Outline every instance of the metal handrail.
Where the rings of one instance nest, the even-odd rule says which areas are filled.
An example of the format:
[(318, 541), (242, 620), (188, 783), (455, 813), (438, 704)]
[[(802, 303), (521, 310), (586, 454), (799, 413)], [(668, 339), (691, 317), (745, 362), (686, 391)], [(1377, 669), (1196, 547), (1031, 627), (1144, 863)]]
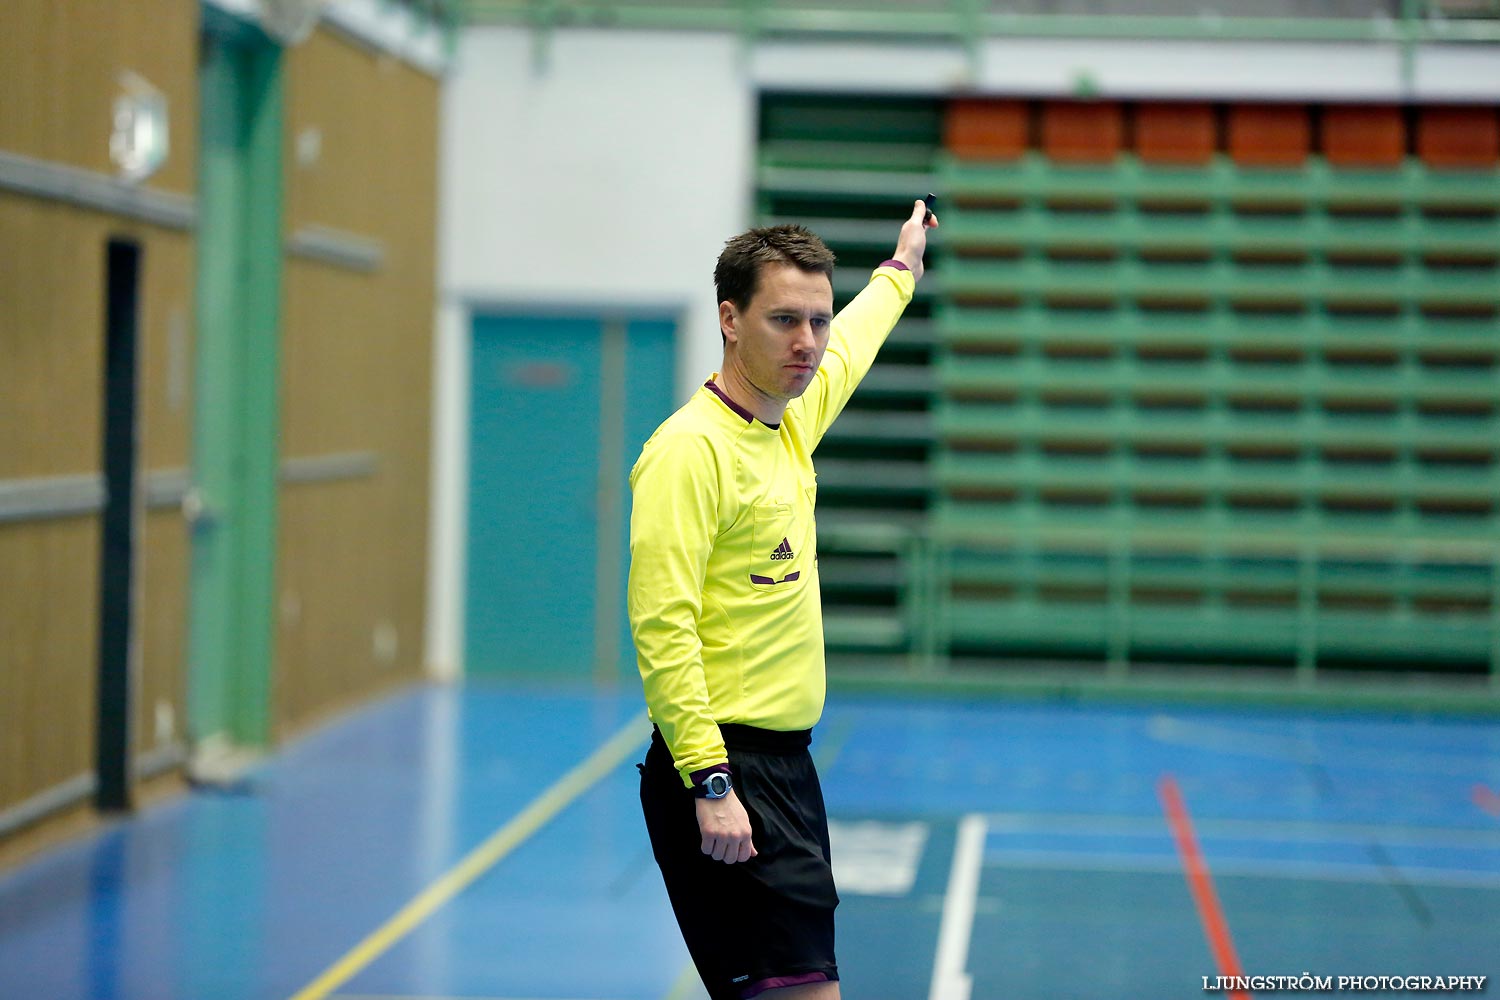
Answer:
[(1379, 17), (1241, 17), (1210, 14), (1203, 16), (1027, 14), (982, 9), (974, 0), (950, 0), (946, 3), (896, 9), (880, 7), (868, 0), (827, 0), (792, 8), (742, 0), (731, 2), (642, 3), (613, 0), (567, 3), (556, 0), (441, 0), (445, 3), (461, 2), (467, 24), (527, 26), (542, 30), (567, 27), (643, 28), (735, 31), (751, 35), (904, 38), (916, 41), (971, 41), (977, 32), (981, 37), (1223, 40), (1246, 41), (1407, 43), (1500, 42), (1500, 18), (1447, 18), (1435, 0), (1401, 0), (1399, 15)]

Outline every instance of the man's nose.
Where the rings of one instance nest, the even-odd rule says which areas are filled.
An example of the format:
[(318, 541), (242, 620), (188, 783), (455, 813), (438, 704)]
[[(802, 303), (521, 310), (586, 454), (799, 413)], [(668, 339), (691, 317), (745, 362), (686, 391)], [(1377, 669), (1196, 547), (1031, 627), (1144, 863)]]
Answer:
[(816, 348), (816, 339), (811, 322), (807, 321), (800, 324), (793, 342), (795, 350), (803, 354), (812, 353)]

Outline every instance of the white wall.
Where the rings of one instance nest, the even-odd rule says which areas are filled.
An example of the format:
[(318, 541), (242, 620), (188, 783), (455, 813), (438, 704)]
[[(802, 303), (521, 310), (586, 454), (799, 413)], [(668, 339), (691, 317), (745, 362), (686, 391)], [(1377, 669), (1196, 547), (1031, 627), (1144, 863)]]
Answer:
[(539, 65), (530, 33), (505, 28), (466, 31), (445, 95), (441, 253), (443, 290), (449, 300), (664, 305), (684, 312), (684, 391), (720, 359), (711, 275), (722, 242), (750, 223), (755, 104), (732, 37), (712, 34), (569, 31), (551, 35)]
[(439, 247), (440, 275), (434, 438), (433, 566), (429, 591), (428, 664), (439, 677), (460, 672), (462, 652), (469, 316), (477, 306), (500, 305), (590, 309), (634, 306), (679, 315), (678, 397), (683, 400), (721, 360), (712, 270), (723, 241), (751, 224), (756, 109), (737, 38), (717, 34), (565, 31), (551, 35), (539, 60), (529, 31), (492, 27), (464, 31), (444, 93)]

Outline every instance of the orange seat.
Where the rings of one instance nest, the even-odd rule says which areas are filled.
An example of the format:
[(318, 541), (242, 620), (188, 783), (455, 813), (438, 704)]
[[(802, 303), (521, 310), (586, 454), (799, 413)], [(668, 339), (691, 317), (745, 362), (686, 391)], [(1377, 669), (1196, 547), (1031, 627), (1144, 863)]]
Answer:
[(1084, 162), (1101, 163), (1113, 161), (1123, 146), (1123, 118), (1121, 106), (1113, 101), (1094, 102), (1050, 101), (1044, 104), (1042, 120), (1042, 148), (1047, 157), (1060, 162)]
[(1300, 166), (1305, 162), (1310, 151), (1311, 139), (1308, 111), (1303, 105), (1241, 104), (1230, 107), (1228, 115), (1228, 147), (1231, 158), (1241, 166)]
[(1141, 102), (1135, 109), (1135, 150), (1143, 162), (1202, 165), (1211, 159), (1216, 147), (1216, 130), (1212, 105), (1204, 103), (1159, 103)]
[(1029, 146), (1028, 106), (1019, 100), (960, 98), (948, 102), (944, 124), (944, 147), (960, 159), (984, 160), (1014, 159), (1021, 156)]
[(1442, 169), (1491, 168), (1500, 162), (1500, 109), (1490, 107), (1425, 107), (1419, 111), (1417, 129), (1417, 152), (1427, 166)]
[(1402, 162), (1407, 150), (1405, 122), (1402, 108), (1386, 105), (1329, 105), (1324, 108), (1322, 119), (1322, 143), (1324, 155), (1331, 165), (1349, 167), (1396, 167)]

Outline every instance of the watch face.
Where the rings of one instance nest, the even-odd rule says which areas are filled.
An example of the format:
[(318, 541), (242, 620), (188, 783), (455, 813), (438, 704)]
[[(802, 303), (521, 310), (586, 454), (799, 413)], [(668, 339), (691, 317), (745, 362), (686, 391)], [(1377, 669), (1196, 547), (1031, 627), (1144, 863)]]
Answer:
[(706, 783), (707, 785), (708, 794), (713, 797), (722, 797), (726, 795), (730, 789), (730, 782), (727, 776), (721, 773), (717, 773), (709, 776)]

